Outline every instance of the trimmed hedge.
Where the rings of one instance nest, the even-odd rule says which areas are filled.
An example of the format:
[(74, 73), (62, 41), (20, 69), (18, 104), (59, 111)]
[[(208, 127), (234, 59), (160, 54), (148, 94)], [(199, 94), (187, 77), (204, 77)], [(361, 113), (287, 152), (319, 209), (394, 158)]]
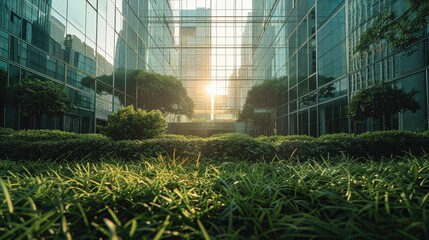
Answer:
[(7, 128), (0, 128), (0, 135), (3, 139), (1, 140), (10, 139), (18, 139), (24, 141), (32, 142), (37, 141), (58, 141), (74, 139), (91, 139), (95, 140), (100, 139), (109, 139), (105, 136), (100, 134), (80, 134), (69, 132), (62, 131), (58, 130), (27, 130), (15, 131), (11, 129)]
[(228, 133), (230, 134), (216, 135), (211, 137), (207, 139), (206, 143), (202, 146), (201, 151), (202, 156), (214, 159), (229, 160), (242, 160), (253, 161), (265, 159), (270, 160), (275, 157), (276, 153), (275, 147), (271, 144), (254, 139), (247, 135), (232, 133)]
[(316, 138), (305, 136), (280, 136), (252, 138), (242, 134), (228, 134), (216, 135), (209, 138), (203, 138), (168, 135), (153, 139), (145, 140), (126, 140), (116, 141), (97, 134), (79, 134), (48, 130), (38, 130), (16, 131), (0, 128), (0, 159), (29, 160), (47, 159), (52, 160), (77, 160), (85, 158), (96, 159), (110, 156), (125, 159), (134, 160), (157, 157), (160, 155), (165, 156), (195, 159), (199, 157), (206, 159), (218, 159), (230, 161), (242, 160), (255, 161), (264, 159), (270, 160), (276, 157), (287, 159), (294, 157), (302, 159), (313, 158), (317, 159), (345, 155), (352, 157), (379, 159), (383, 157), (402, 156), (408, 153), (419, 155), (429, 152), (429, 132), (422, 133), (398, 131), (369, 132), (357, 135), (351, 134), (336, 134), (326, 135)]
[(184, 138), (164, 138), (145, 140), (140, 141), (136, 140), (124, 140), (118, 141), (112, 140), (101, 135), (91, 134), (90, 135), (84, 134), (66, 133), (58, 131), (40, 130), (40, 140), (36, 140), (38, 135), (37, 129), (30, 131), (17, 131), (1, 136), (0, 145), (0, 159), (27, 160), (49, 159), (50, 160), (77, 160), (85, 158), (97, 159), (109, 156), (133, 160), (139, 159), (142, 157), (157, 157), (160, 155), (169, 156), (173, 156), (193, 158), (198, 156), (200, 147), (204, 141), (203, 139), (191, 140)]
[(416, 155), (421, 155), (429, 152), (429, 135), (426, 133), (422, 133), (403, 131), (391, 130), (393, 131), (383, 131), (367, 132), (359, 135), (341, 133), (337, 134), (324, 135), (318, 138), (311, 140), (303, 140), (285, 141), (281, 142), (279, 149), (279, 156), (286, 158), (292, 156), (303, 158), (319, 158), (334, 157), (344, 155), (359, 158), (369, 158), (378, 159), (384, 157), (399, 156), (403, 156), (409, 153)]

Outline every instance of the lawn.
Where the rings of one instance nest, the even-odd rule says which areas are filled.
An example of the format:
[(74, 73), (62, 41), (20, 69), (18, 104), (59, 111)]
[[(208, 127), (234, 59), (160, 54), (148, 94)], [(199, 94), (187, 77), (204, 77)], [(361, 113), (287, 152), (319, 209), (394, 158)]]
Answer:
[(378, 161), (350, 159), (346, 157), (313, 161), (287, 160), (276, 160), (264, 162), (224, 162), (159, 158), (136, 161), (126, 161), (109, 158), (93, 161), (87, 159), (71, 162), (57, 162), (43, 161), (19, 162), (8, 160), (0, 160), (0, 239), (167, 239), (176, 238), (183, 239), (286, 239), (299, 238), (348, 239), (429, 239), (429, 154), (419, 157), (409, 156)]

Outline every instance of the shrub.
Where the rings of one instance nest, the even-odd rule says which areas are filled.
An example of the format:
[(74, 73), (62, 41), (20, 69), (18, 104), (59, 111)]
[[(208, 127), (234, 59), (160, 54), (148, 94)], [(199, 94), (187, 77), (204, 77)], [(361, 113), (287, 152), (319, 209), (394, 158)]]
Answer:
[(302, 141), (311, 141), (315, 139), (311, 136), (305, 135), (288, 135), (286, 136), (276, 135), (274, 136), (260, 136), (256, 138), (256, 139), (261, 141), (275, 143), (279, 143), (285, 141), (293, 141), (297, 140)]
[(324, 135), (313, 140), (302, 140), (284, 141), (279, 144), (278, 151), (279, 156), (283, 158), (298, 157), (302, 159), (313, 158), (318, 158), (333, 157), (343, 155), (359, 158), (368, 158), (379, 159), (383, 157), (398, 156), (403, 156), (409, 153), (420, 155), (429, 151), (429, 136), (426, 136), (422, 133), (418, 133), (394, 130), (395, 131), (369, 132), (357, 135), (343, 133)]
[(321, 152), (325, 152), (321, 146), (314, 141), (302, 140), (287, 140), (280, 142), (277, 144), (278, 146), (277, 150), (278, 154), (279, 157), (283, 159), (288, 159), (294, 157), (298, 157), (302, 159), (312, 158), (319, 157)]
[(8, 128), (4, 128), (0, 127), (0, 136), (6, 136), (11, 134), (15, 131), (12, 129)]
[(153, 139), (145, 140), (141, 142), (141, 148), (140, 155), (145, 158), (150, 157), (158, 157), (159, 155), (166, 156), (184, 158), (189, 158), (195, 160), (200, 155), (202, 147), (204, 146), (206, 142), (204, 139), (200, 138), (201, 139)]
[(123, 140), (128, 139), (132, 140), (147, 139), (156, 137), (166, 132), (167, 126), (166, 121), (161, 112), (157, 110), (147, 111), (138, 108), (136, 112), (131, 104), (130, 106), (121, 109), (116, 113), (108, 117), (108, 125), (105, 127), (104, 132), (105, 134), (115, 140)]
[(45, 140), (28, 142), (17, 138), (11, 138), (0, 141), (0, 159), (27, 160), (78, 160), (86, 158), (96, 159), (113, 154), (114, 149), (109, 150), (104, 146), (109, 146), (112, 140), (99, 138), (100, 139), (88, 138), (83, 137), (81, 138), (77, 138), (58, 140)]
[(96, 134), (79, 134), (50, 130), (36, 130), (16, 131), (4, 129), (0, 129), (0, 159), (23, 160), (79, 160), (83, 158), (98, 159), (106, 156), (110, 156), (128, 160), (138, 160), (142, 158), (155, 158), (160, 155), (173, 157), (186, 158), (193, 160), (198, 158), (234, 161), (246, 161), (270, 160), (277, 156), (283, 159), (288, 159), (292, 157), (298, 157), (303, 160), (315, 158), (336, 157), (343, 155), (356, 158), (364, 158), (379, 159), (392, 156), (403, 156), (411, 153), (417, 156), (422, 155), (429, 151), (429, 136), (425, 133), (398, 131), (370, 132), (357, 135), (349, 134), (335, 134), (327, 135), (317, 138), (305, 137), (301, 139), (294, 137), (253, 138), (243, 134), (223, 134), (208, 138), (193, 138), (189, 139), (179, 135), (163, 135), (157, 138), (142, 140), (115, 140)]
[[(175, 139), (185, 140), (190, 138), (188, 136), (173, 134), (163, 134), (158, 136), (157, 135), (156, 139), (172, 139), (177, 140)], [(199, 138), (201, 137), (196, 137)]]
[(216, 135), (213, 137), (209, 138), (201, 150), (202, 156), (209, 158), (215, 159), (232, 160), (241, 160), (254, 161), (264, 159), (268, 160), (274, 158), (276, 154), (276, 148), (271, 144), (259, 141), (250, 137), (250, 136), (243, 134), (231, 133), (229, 134)]
[(419, 155), (425, 152), (429, 152), (429, 137), (423, 133), (411, 132), (406, 131), (390, 130), (391, 131), (377, 132), (367, 132), (356, 136), (356, 139), (360, 146), (359, 150), (361, 154), (359, 155), (368, 156), (380, 157), (383, 156), (397, 156), (404, 155), (408, 152)]
[[(100, 134), (79, 134), (70, 132), (66, 132), (58, 130), (26, 130), (14, 131), (10, 129), (4, 129), (8, 134), (4, 136), (4, 140), (11, 138), (16, 139), (27, 142), (42, 141), (57, 141), (75, 139), (85, 139), (83, 138), (92, 139), (105, 139), (106, 137)], [(0, 135), (2, 135), (1, 132), (0, 130)]]

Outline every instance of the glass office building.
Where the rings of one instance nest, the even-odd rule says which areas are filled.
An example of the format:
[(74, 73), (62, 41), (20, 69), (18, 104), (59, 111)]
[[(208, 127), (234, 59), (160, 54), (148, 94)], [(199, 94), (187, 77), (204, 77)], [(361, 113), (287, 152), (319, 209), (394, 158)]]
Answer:
[(420, 92), (415, 97), (422, 108), (414, 114), (409, 112), (394, 114), (390, 125), (395, 129), (419, 131), (428, 130), (428, 103), (429, 27), (421, 30), (419, 39), (409, 51), (398, 52), (391, 48), (372, 47), (366, 54), (356, 54), (355, 47), (359, 38), (365, 29), (373, 23), (379, 14), (389, 9), (399, 16), (409, 8), (409, 1), (401, 0), (340, 0), (326, 1), (322, 0), (262, 1), (255, 0), (254, 4), (260, 4), (255, 10), (260, 12), (255, 15), (268, 19), (252, 29), (257, 32), (253, 35), (253, 73), (255, 81), (276, 77), (282, 80), (281, 106), (277, 108), (277, 133), (282, 134), (304, 134), (316, 136), (330, 133), (349, 132), (359, 133), (360, 132), (381, 129), (381, 119), (369, 119), (359, 124), (346, 118), (346, 107), (354, 92), (376, 82), (388, 82), (409, 91), (414, 89)]
[[(136, 87), (129, 77), (131, 73), (137, 69), (175, 75), (175, 49), (160, 47), (174, 44), (174, 27), (164, 19), (171, 18), (173, 13), (168, 0), (129, 0), (0, 0), (0, 83), (3, 88), (19, 83), (23, 79), (39, 79), (54, 82), (64, 86), (75, 107), (64, 117), (44, 117), (42, 127), (50, 129), (60, 129), (76, 132), (95, 132), (96, 121), (105, 121), (108, 115), (126, 105), (136, 105)], [(2, 101), (0, 108), (0, 126), (17, 129), (33, 128), (30, 117)]]
[(249, 41), (251, 24), (252, 0), (169, 0), (175, 16), (174, 24), (178, 26), (176, 47), (179, 51), (179, 60), (177, 68), (179, 73), (179, 77), (183, 82), (195, 104), (195, 112), (193, 121), (204, 122), (234, 122), (244, 103), (247, 93), (253, 81), (248, 76), (251, 66), (252, 45)]
[[(105, 121), (108, 115), (126, 105), (137, 105), (138, 98), (135, 84), (131, 81), (130, 74), (137, 69), (176, 76), (182, 81), (196, 104), (195, 117), (186, 121), (234, 122), (245, 102), (248, 90), (254, 85), (275, 77), (282, 81), (280, 105), (276, 110), (276, 125), (278, 134), (306, 134), (316, 136), (330, 133), (347, 132), (359, 132), (381, 129), (380, 119), (369, 119), (358, 124), (346, 118), (346, 107), (354, 92), (376, 82), (389, 82), (407, 90), (415, 89), (420, 92), (415, 96), (422, 109), (413, 114), (408, 112), (395, 114), (390, 125), (397, 130), (428, 130), (429, 27), (422, 29), (419, 40), (407, 51), (399, 52), (391, 48), (373, 48), (365, 54), (357, 54), (354, 49), (363, 31), (385, 10), (391, 10), (400, 15), (409, 8), (409, 1), (404, 0), (159, 0), (0, 0), (0, 86), (13, 85), (26, 78), (36, 78), (52, 81), (65, 86), (68, 95), (74, 100), (75, 109), (64, 117), (45, 117), (44, 127), (79, 132), (93, 132), (97, 121)], [(17, 129), (30, 128), (32, 123), (25, 114), (3, 102), (0, 106), (0, 126)]]

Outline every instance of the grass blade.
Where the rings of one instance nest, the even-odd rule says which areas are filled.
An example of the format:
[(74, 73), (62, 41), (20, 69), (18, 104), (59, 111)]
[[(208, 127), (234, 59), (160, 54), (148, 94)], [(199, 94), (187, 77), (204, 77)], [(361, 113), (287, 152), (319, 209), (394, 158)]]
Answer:
[(8, 208), (9, 213), (13, 213), (14, 212), (14, 208), (12, 202), (12, 198), (11, 200), (10, 194), (7, 187), (3, 181), (4, 180), (0, 179), (0, 184), (2, 188), (6, 201)]
[(153, 239), (153, 240), (157, 240), (161, 239), (161, 238), (165, 231), (167, 227), (170, 223), (169, 221), (170, 217), (170, 215), (168, 215), (163, 223), (162, 227), (159, 230)]
[(197, 219), (197, 222), (200, 228), (200, 229), (202, 232), (205, 240), (210, 240), (210, 237), (207, 231), (204, 226), (200, 220), (201, 219)]

